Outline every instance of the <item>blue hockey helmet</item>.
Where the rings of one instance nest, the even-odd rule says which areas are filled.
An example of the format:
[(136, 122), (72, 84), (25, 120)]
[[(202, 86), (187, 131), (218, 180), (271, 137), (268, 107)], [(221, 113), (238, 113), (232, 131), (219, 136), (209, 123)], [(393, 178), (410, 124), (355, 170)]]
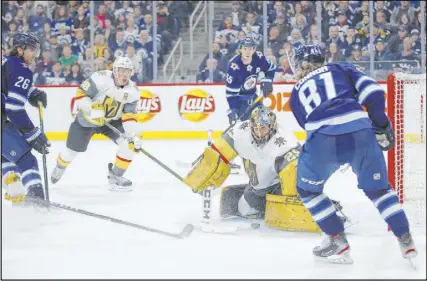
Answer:
[(300, 67), (305, 68), (310, 64), (315, 64), (324, 63), (325, 59), (325, 53), (322, 47), (318, 45), (313, 45), (309, 44), (311, 45), (302, 45), (296, 50), (295, 57), (295, 64), (297, 68)]
[(21, 47), (25, 49), (25, 47), (27, 47), (34, 48), (36, 53), (37, 58), (40, 54), (40, 42), (38, 38), (31, 34), (27, 33), (18, 33), (14, 36), (13, 41), (13, 47)]
[(243, 40), (240, 44), (240, 47), (255, 47), (256, 45), (256, 44), (252, 37), (250, 36), (245, 36)]

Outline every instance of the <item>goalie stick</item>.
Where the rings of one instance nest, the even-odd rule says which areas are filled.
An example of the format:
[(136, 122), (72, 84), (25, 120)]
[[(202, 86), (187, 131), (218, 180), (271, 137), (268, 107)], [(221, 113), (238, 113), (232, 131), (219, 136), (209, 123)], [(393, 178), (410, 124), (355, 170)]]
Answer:
[[(215, 233), (232, 233), (237, 231), (237, 227), (222, 226), (214, 225), (213, 226), (211, 218), (212, 196), (212, 187), (209, 187), (202, 191), (202, 206), (201, 229), (202, 232)], [(208, 146), (211, 146), (212, 142), (212, 130), (208, 130)]]

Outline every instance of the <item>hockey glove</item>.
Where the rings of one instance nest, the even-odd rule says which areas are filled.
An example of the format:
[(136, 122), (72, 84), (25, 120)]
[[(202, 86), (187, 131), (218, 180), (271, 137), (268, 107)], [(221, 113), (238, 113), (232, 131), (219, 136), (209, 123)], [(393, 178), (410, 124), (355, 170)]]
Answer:
[(30, 131), (23, 134), (24, 137), (29, 144), (31, 148), (35, 149), (38, 152), (42, 154), (44, 150), (47, 155), (49, 153), (48, 149), (51, 145), (45, 134), (42, 133), (38, 127), (35, 127), (34, 129)]
[(105, 122), (105, 109), (103, 104), (99, 102), (96, 102), (91, 105), (91, 109), (88, 117), (89, 117), (90, 120), (88, 120), (90, 123), (101, 126), (104, 126)]
[(130, 142), (129, 140), (129, 148), (137, 153), (141, 150), (142, 146), (142, 140), (138, 136), (134, 136)]
[(375, 135), (376, 133), (376, 138), (380, 146), (383, 151), (387, 151), (391, 149), (395, 143), (395, 134), (392, 128), (391, 124), (390, 120), (385, 128), (382, 128), (374, 125)]
[(38, 107), (38, 104), (40, 101), (45, 109), (47, 106), (47, 95), (44, 91), (37, 88), (33, 86), (29, 91), (28, 96), (28, 102), (34, 107)]
[(272, 82), (266, 81), (265, 82), (261, 82), (261, 84), (260, 88), (262, 92), (264, 97), (266, 97), (273, 92), (273, 87)]
[(230, 125), (234, 125), (238, 120), (238, 118), (237, 111), (235, 109), (232, 109), (228, 110), (228, 112), (227, 117), (228, 115)]

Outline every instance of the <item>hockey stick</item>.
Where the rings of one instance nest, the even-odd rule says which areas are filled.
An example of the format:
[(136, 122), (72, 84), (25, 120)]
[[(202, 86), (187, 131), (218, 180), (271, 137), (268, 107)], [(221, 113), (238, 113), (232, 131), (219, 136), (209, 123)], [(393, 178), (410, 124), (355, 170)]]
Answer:
[(128, 226), (139, 229), (171, 237), (180, 239), (187, 238), (191, 234), (194, 229), (194, 226), (190, 224), (187, 224), (180, 233), (173, 233), (141, 225), (126, 221), (111, 217), (95, 213), (81, 209), (76, 208), (54, 202), (50, 202), (42, 201), (34, 199), (29, 200), (32, 201), (48, 208), (51, 206), (73, 212), (104, 220), (119, 224)]
[[(48, 203), (50, 201), (49, 197), (48, 178), (47, 172), (47, 168), (46, 151), (44, 147), (42, 152), (43, 170), (44, 177), (45, 191), (45, 198)], [(39, 107), (39, 111), (40, 129), (42, 134), (45, 134), (44, 128), (43, 115), (43, 106), (41, 102), (38, 102)]]
[(289, 54), (287, 50), (285, 50), (285, 51), (287, 58), (289, 66), (290, 67), (292, 71), (294, 76), (296, 75), (296, 72), (294, 67), (291, 62), (291, 60)]
[[(183, 178), (180, 176), (175, 172), (152, 155), (144, 149), (143, 148), (139, 148), (137, 152), (141, 152), (147, 156), (156, 163), (166, 170), (176, 178), (180, 181), (184, 183)], [(129, 142), (132, 142), (132, 139), (127, 137), (119, 130), (107, 122), (103, 123), (114, 132)]]

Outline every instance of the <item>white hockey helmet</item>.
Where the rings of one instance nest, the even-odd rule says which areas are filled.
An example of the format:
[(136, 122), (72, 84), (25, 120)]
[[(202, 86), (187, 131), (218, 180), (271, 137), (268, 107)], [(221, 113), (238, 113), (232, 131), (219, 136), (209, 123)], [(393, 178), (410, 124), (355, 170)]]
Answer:
[[(115, 59), (115, 60), (113, 64), (113, 74), (116, 80), (116, 83), (123, 86), (127, 84), (134, 73), (134, 67), (132, 62), (129, 57), (120, 56)], [(132, 70), (129, 76), (123, 74), (119, 75), (119, 70), (120, 68)]]
[(132, 77), (134, 73), (134, 67), (132, 62), (129, 57), (120, 56), (116, 58), (113, 64), (113, 71), (114, 75), (117, 75), (118, 68), (122, 68), (131, 69), (132, 73), (131, 74)]

